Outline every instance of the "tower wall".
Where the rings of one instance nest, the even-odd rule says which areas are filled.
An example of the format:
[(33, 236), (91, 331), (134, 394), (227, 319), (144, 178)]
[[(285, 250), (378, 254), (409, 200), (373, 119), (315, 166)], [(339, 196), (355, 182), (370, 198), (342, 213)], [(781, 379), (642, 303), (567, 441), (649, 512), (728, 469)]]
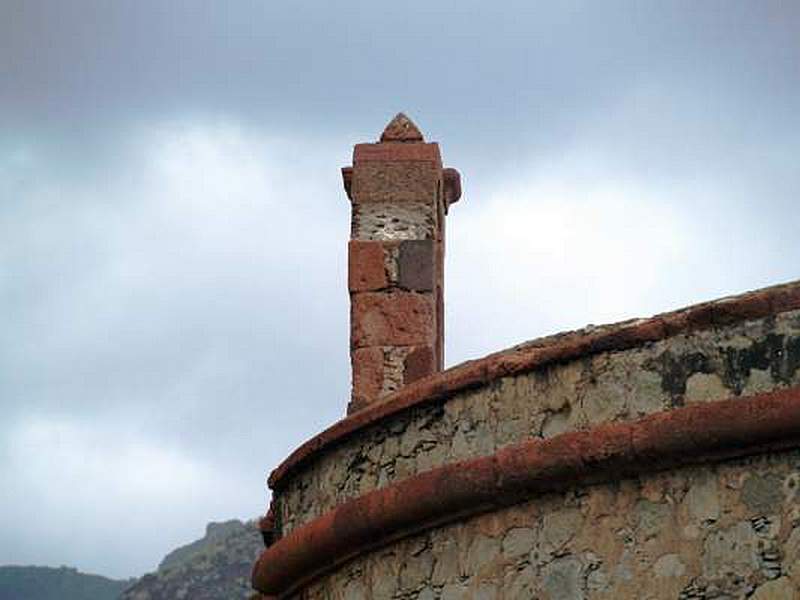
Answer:
[(385, 397), (405, 385), (442, 369), (444, 357), (443, 273), (445, 217), (449, 204), (458, 199), (458, 173), (451, 169), (443, 169), (438, 144), (425, 142), (417, 127), (404, 114), (399, 114), (388, 125), (377, 143), (355, 145), (352, 166), (343, 169), (344, 186), (352, 203), (351, 238), (349, 245), (348, 285), (351, 299), (351, 332), (352, 396), (348, 412), (354, 412)]

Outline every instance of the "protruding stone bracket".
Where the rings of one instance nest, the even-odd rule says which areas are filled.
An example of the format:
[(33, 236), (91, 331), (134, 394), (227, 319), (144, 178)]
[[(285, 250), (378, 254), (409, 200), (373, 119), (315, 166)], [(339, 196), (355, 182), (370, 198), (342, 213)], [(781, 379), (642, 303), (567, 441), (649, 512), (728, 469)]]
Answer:
[(352, 201), (352, 193), (351, 195), (353, 172), (353, 167), (347, 166), (341, 169), (344, 187), (345, 191), (347, 195), (348, 199)]
[(445, 209), (448, 210), (450, 205), (458, 201), (461, 197), (462, 191), (460, 174), (455, 168), (446, 168), (442, 171), (445, 205)]

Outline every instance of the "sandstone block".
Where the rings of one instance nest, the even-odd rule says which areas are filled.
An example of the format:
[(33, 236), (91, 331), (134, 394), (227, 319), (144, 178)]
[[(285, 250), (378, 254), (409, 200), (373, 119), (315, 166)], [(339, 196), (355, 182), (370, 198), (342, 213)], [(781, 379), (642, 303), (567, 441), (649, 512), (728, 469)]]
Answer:
[(348, 245), (348, 285), (350, 292), (376, 291), (388, 287), (389, 283), (387, 275), (385, 250), (382, 242), (374, 241), (351, 240)]
[(430, 239), (423, 240), (406, 240), (401, 242), (399, 246), (398, 269), (398, 285), (407, 290), (424, 292), (433, 290), (435, 286), (435, 267), (436, 261), (434, 240)]
[(401, 202), (420, 200), (434, 203), (441, 175), (441, 169), (432, 162), (415, 162), (371, 161), (354, 165), (351, 191), (354, 203), (381, 202)]
[(433, 344), (435, 316), (432, 296), (407, 292), (379, 293), (367, 292), (353, 296), (351, 307), (351, 343), (353, 347), (426, 345)]
[(381, 348), (372, 347), (352, 350), (351, 357), (353, 377), (352, 399), (355, 404), (363, 404), (371, 402), (378, 398), (382, 388), (384, 376), (384, 356)]
[(408, 384), (421, 378), (431, 374), (436, 371), (436, 362), (434, 352), (432, 346), (423, 346), (413, 349), (406, 357), (404, 363), (404, 384)]

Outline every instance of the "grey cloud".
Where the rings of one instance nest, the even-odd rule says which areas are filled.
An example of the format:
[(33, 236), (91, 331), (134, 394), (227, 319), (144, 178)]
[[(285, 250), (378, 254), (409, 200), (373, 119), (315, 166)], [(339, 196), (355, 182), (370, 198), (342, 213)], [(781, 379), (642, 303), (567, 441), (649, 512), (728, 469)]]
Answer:
[[(566, 327), (660, 310), (797, 277), (798, 122), (800, 10), (777, 2), (504, 4), (501, 10), (483, 2), (293, 2), (51, 2), (11, 0), (0, 8), (0, 405), (0, 474), (18, 484), (0, 531), (14, 545), (0, 548), (0, 562), (64, 562), (113, 574), (137, 573), (156, 564), (162, 552), (193, 537), (210, 518), (251, 517), (266, 501), (263, 475), (297, 444), (342, 415), (348, 394), (347, 303), (344, 268), (349, 209), (337, 169), (349, 162), (352, 143), (374, 139), (393, 112), (406, 109), (464, 177), (465, 196), (450, 214), (447, 303), (449, 364)], [(142, 471), (121, 479), (116, 470), (147, 463), (187, 474), (174, 489)], [(83, 486), (107, 488), (87, 518)], [(124, 535), (136, 554), (114, 541), (127, 510), (134, 515)], [(86, 536), (75, 544), (73, 523), (80, 523)], [(70, 464), (60, 470), (58, 448)]]
[(337, 132), (382, 121), (391, 110), (405, 109), (438, 128), (438, 136), (457, 144), (476, 135), (494, 145), (551, 144), (568, 134), (577, 115), (603, 110), (629, 88), (649, 78), (665, 83), (666, 89), (701, 88), (718, 90), (715, 100), (727, 108), (744, 98), (772, 118), (794, 118), (799, 82), (789, 74), (798, 57), (799, 10), (782, 3), (603, 3), (577, 2), (553, 5), (512, 2), (496, 8), (479, 2), (401, 3), (352, 2), (329, 4), (308, 1), (286, 5), (258, 2), (95, 2), (62, 3), (17, 1), (5, 4), (3, 26), (6, 118), (56, 126), (71, 123), (103, 127), (108, 119), (195, 110), (233, 113), (296, 133), (301, 130)]

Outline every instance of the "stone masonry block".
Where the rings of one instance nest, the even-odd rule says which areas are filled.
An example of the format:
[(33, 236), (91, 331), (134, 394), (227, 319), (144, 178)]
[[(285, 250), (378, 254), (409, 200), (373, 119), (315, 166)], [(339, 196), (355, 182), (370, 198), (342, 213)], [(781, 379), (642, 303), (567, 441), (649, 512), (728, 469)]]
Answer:
[(355, 239), (379, 241), (393, 241), (431, 238), (435, 235), (436, 221), (435, 208), (433, 204), (425, 201), (410, 201), (401, 203), (373, 202), (353, 205), (352, 230), (352, 235)]
[(348, 249), (348, 284), (350, 292), (375, 291), (387, 288), (389, 284), (386, 266), (387, 255), (383, 243), (376, 241), (366, 241), (354, 240), (349, 242)]
[(435, 314), (433, 294), (421, 294), (410, 292), (395, 291), (390, 293), (366, 292), (353, 295), (351, 306), (351, 342), (353, 349), (373, 346), (403, 346), (432, 344), (435, 337)]
[(427, 239), (425, 240), (409, 240), (401, 242), (399, 247), (398, 270), (398, 285), (407, 290), (424, 292), (433, 291), (435, 286), (435, 274), (436, 250), (434, 240)]
[(382, 388), (384, 376), (384, 353), (380, 347), (355, 349), (351, 353), (351, 358), (353, 378), (352, 387), (352, 402), (358, 404), (365, 404), (376, 400), (379, 396)]
[(428, 162), (439, 168), (443, 166), (439, 147), (437, 143), (405, 143), (401, 144), (369, 143), (361, 143), (354, 146), (353, 159), (353, 165), (358, 165), (368, 162)]
[(393, 202), (426, 201), (434, 204), (441, 173), (441, 169), (431, 162), (386, 162), (377, 161), (360, 164), (354, 166), (351, 192), (354, 203), (376, 202)]
[(436, 360), (434, 351), (431, 346), (424, 346), (413, 349), (406, 357), (404, 364), (404, 384), (408, 384), (433, 373), (436, 371)]

